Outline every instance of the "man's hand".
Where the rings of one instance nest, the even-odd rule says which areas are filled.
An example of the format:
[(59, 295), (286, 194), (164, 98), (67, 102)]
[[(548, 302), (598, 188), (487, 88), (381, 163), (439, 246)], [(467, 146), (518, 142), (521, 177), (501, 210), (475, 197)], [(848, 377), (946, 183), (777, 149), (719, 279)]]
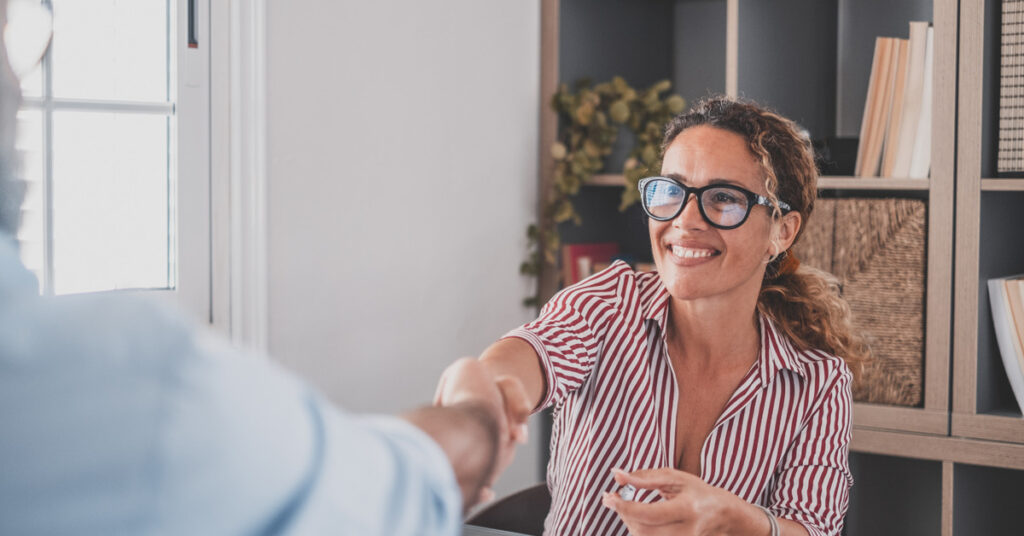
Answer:
[(436, 392), (434, 402), (436, 406), (451, 407), (466, 403), (480, 404), (492, 412), (498, 427), (498, 450), (493, 470), (486, 480), (473, 504), (490, 500), (493, 496), (492, 487), (497, 478), (513, 460), (516, 443), (525, 443), (527, 439), (526, 423), (532, 408), (521, 381), (513, 376), (495, 376), (478, 360), (471, 358), (462, 358), (450, 365), (443, 373)]

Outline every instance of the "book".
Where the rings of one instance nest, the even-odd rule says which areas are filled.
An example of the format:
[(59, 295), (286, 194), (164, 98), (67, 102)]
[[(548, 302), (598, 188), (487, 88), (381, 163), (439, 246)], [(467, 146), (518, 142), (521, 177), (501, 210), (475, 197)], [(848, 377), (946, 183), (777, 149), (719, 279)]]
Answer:
[(923, 90), (921, 98), (921, 109), (917, 127), (917, 131), (914, 137), (914, 146), (911, 152), (910, 165), (908, 176), (912, 178), (927, 178), (930, 170), (933, 87), (934, 37), (934, 30), (931, 26), (927, 29), (924, 71), (923, 75), (924, 79)]
[(905, 96), (909, 51), (909, 39), (897, 39), (897, 52), (894, 56), (896, 66), (895, 71), (890, 109), (889, 119), (883, 144), (883, 157), (881, 169), (881, 177), (891, 177), (895, 166), (899, 135)]
[(912, 156), (922, 111), (922, 97), (924, 93), (925, 61), (927, 48), (928, 22), (910, 21), (907, 79), (897, 144), (897, 151), (892, 177), (905, 178), (909, 176)]
[[(1011, 298), (1010, 293), (1015, 289), (1018, 296), (1012, 298), (1015, 304), (1022, 288), (1018, 281), (1024, 280), (1024, 275), (989, 279), (988, 285), (993, 325), (1001, 358), (1013, 392), (1021, 412), (1024, 413), (1024, 329), (1018, 329), (1014, 316), (1015, 305), (1011, 305)], [(1017, 281), (1009, 285), (1009, 281)], [(1020, 311), (1023, 317), (1024, 311)]]
[(583, 243), (579, 244), (564, 244), (561, 249), (562, 257), (562, 286), (569, 286), (580, 281), (594, 273), (594, 264), (602, 262), (608, 262), (619, 253), (619, 247), (617, 243)]
[(870, 119), (874, 114), (875, 100), (872, 96), (877, 92), (881, 77), (882, 63), (882, 37), (876, 39), (867, 93), (862, 117), (857, 155), (854, 172), (856, 176), (863, 176), (865, 171), (866, 149), (869, 143), (868, 137), (871, 125)]
[[(1003, 281), (1009, 307), (1010, 315), (1016, 336), (1019, 348), (1024, 354), (1024, 278), (1006, 278)], [(1024, 362), (1021, 367), (1024, 368)]]
[(890, 72), (892, 52), (894, 42), (892, 38), (878, 37), (876, 43), (861, 129), (855, 175), (862, 177), (874, 177), (878, 175), (884, 133), (883, 126), (886, 122), (888, 110), (886, 104), (891, 93)]

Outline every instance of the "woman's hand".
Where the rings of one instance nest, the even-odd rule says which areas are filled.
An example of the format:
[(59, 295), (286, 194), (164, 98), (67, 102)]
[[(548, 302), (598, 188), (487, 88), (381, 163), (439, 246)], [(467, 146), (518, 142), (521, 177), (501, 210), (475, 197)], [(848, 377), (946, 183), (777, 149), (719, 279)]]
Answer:
[(627, 473), (617, 470), (613, 471), (616, 482), (621, 486), (630, 485), (638, 489), (656, 489), (665, 500), (649, 503), (626, 501), (614, 493), (605, 493), (602, 500), (603, 505), (614, 510), (627, 526), (632, 536), (686, 536), (730, 534), (769, 535), (772, 531), (767, 517), (756, 507), (747, 503), (728, 491), (709, 485), (693, 474), (669, 468), (661, 468)]
[(466, 402), (480, 403), (488, 407), (497, 420), (499, 436), (499, 447), (494, 469), (481, 493), (476, 502), (485, 502), (493, 498), (492, 486), (498, 477), (511, 462), (514, 457), (515, 445), (527, 442), (527, 430), (526, 423), (532, 408), (521, 381), (513, 376), (495, 376), (478, 360), (471, 358), (463, 358), (456, 361), (445, 370), (439, 382), (434, 399), (434, 405), (442, 407), (454, 406)]

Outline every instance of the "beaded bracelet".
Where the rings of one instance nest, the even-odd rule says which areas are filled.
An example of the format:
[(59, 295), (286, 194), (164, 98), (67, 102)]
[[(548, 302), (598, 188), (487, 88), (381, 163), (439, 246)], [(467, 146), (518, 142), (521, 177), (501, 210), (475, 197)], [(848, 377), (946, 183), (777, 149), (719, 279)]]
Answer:
[(771, 536), (780, 536), (780, 529), (776, 518), (768, 509), (764, 507), (759, 505), (755, 505), (763, 511), (767, 517), (769, 521), (771, 530)]

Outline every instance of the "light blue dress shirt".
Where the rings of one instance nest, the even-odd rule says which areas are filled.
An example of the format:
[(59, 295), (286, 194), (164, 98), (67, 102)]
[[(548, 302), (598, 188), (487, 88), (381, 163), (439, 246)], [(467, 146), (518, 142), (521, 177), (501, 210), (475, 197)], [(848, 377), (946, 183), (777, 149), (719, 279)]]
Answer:
[(451, 468), (442, 450), (419, 429), (399, 419), (358, 417), (340, 412), (310, 388), (268, 360), (243, 354), (194, 328), (179, 315), (158, 304), (111, 293), (48, 298), (38, 296), (36, 279), (21, 264), (11, 236), (0, 232), (0, 534), (170, 535), (342, 534), (349, 535), (455, 535), (461, 527), (461, 497)]

